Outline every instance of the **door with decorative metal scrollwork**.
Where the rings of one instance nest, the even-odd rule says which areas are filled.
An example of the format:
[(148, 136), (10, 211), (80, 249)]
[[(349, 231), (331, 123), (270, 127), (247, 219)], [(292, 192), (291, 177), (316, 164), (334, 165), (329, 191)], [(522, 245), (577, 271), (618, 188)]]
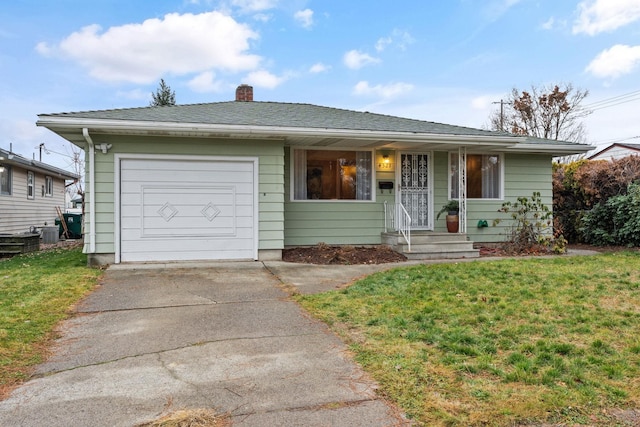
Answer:
[(430, 154), (422, 153), (401, 153), (400, 158), (399, 197), (400, 201), (404, 206), (411, 218), (411, 228), (416, 229), (433, 229), (431, 198), (431, 163)]

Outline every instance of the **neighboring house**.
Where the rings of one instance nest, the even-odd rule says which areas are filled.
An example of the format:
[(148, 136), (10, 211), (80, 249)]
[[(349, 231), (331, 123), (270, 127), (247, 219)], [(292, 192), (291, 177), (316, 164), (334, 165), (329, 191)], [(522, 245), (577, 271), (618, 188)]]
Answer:
[(600, 151), (588, 157), (589, 160), (615, 160), (632, 155), (640, 155), (640, 144), (632, 144), (614, 143)]
[(38, 161), (30, 160), (9, 151), (0, 148), (0, 233), (19, 233), (28, 232), (31, 227), (53, 226), (57, 217), (56, 206), (64, 211), (65, 203), (65, 184), (67, 180), (73, 181), (79, 179), (77, 175)]
[(460, 232), (475, 241), (501, 241), (507, 221), (496, 227), (477, 227), (478, 221), (492, 221), (503, 202), (539, 191), (548, 207), (552, 206), (552, 157), (589, 152), (593, 147), (574, 143), (545, 140), (418, 120), (297, 103), (253, 102), (253, 88), (242, 84), (236, 91), (236, 101), (201, 104), (50, 114), (40, 114), (38, 123), (85, 150), (87, 162), (85, 194), (85, 250), (92, 264), (134, 261), (225, 259), (279, 259), (285, 246), (325, 244), (380, 245), (385, 227), (385, 202), (389, 207), (387, 218), (399, 211), (401, 202), (411, 217), (411, 231), (445, 232), (445, 219), (435, 220), (435, 214), (450, 198), (460, 198)]

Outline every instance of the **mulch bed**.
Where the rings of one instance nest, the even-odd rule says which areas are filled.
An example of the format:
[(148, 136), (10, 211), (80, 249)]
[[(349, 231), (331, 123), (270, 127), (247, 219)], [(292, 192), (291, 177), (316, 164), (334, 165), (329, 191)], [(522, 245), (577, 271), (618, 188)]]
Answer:
[(394, 251), (386, 246), (363, 247), (345, 246), (333, 246), (321, 243), (312, 247), (296, 247), (283, 250), (282, 259), (287, 262), (331, 265), (378, 264), (406, 261), (406, 257)]
[[(283, 262), (304, 263), (324, 265), (385, 264), (406, 261), (406, 257), (383, 245), (370, 247), (336, 246), (321, 243), (312, 247), (296, 247), (284, 249), (282, 255)], [(553, 253), (543, 248), (535, 248), (525, 253), (515, 253), (499, 244), (476, 244), (475, 248), (480, 250), (480, 257), (529, 256), (553, 255)], [(632, 248), (615, 246), (599, 247), (577, 244), (579, 245), (569, 245), (569, 249), (587, 249), (602, 252), (613, 252), (625, 250), (632, 250), (639, 251), (639, 248)]]

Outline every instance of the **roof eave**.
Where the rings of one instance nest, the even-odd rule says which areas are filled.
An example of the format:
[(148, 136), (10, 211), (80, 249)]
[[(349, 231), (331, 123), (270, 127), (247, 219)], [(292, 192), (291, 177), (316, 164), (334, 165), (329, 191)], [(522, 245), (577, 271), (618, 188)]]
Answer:
[(42, 116), (36, 124), (50, 129), (55, 132), (81, 131), (82, 127), (98, 133), (128, 133), (135, 132), (148, 135), (162, 135), (173, 136), (188, 133), (194, 136), (221, 137), (285, 138), (308, 137), (338, 138), (342, 139), (391, 140), (409, 142), (462, 142), (470, 144), (479, 143), (486, 145), (489, 140), (497, 146), (507, 146), (520, 142), (524, 138), (517, 136), (471, 135), (437, 134), (413, 132), (379, 131), (348, 129), (265, 126), (214, 124), (138, 121), (104, 120), (74, 118), (46, 117)]
[(592, 150), (596, 147), (594, 146), (574, 143), (576, 144), (569, 143), (565, 144), (555, 144), (519, 143), (519, 144), (506, 148), (505, 151), (510, 152), (521, 152), (534, 153), (532, 152), (559, 155), (567, 155), (582, 154)]
[(75, 180), (80, 179), (78, 175), (64, 170), (51, 165), (34, 160), (30, 160), (19, 155), (0, 149), (0, 162), (12, 166), (20, 167), (24, 169), (45, 174), (67, 180)]

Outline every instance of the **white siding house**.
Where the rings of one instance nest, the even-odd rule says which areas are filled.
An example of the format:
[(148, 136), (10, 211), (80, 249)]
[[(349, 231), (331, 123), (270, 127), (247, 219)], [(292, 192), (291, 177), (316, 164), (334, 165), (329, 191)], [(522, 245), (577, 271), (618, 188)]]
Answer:
[(44, 163), (28, 159), (6, 150), (0, 149), (0, 233), (5, 234), (28, 232), (33, 227), (52, 226), (57, 218), (56, 207), (60, 207), (64, 212), (65, 204), (65, 186), (67, 181), (77, 180), (78, 176), (74, 174)]
[(589, 160), (615, 160), (632, 155), (640, 155), (640, 144), (630, 144), (614, 143), (602, 150), (588, 157)]

